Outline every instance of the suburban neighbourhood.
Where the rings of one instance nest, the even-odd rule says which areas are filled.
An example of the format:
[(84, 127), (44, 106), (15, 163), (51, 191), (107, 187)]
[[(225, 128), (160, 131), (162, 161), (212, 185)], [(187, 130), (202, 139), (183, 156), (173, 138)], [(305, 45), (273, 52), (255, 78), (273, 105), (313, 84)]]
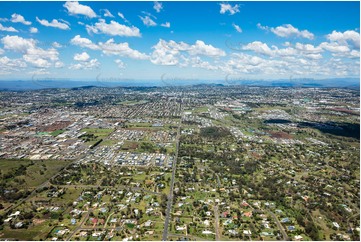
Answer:
[(350, 89), (287, 88), (201, 86), (189, 87), (141, 88), (132, 89), (91, 87), (75, 89), (44, 90), (21, 92), (2, 92), (0, 128), (1, 149), (0, 240), (115, 240), (120, 241), (143, 240), (318, 240), (359, 240), (359, 93)]

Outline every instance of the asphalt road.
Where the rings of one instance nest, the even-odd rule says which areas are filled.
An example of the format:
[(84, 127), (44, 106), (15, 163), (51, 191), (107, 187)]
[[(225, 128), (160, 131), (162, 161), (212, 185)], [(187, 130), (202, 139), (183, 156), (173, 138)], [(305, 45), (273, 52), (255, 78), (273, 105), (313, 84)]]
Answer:
[(81, 222), (73, 231), (69, 236), (67, 240), (69, 240), (77, 233), (80, 228), (81, 230), (82, 225), (88, 220), (90, 213), (94, 210), (90, 209), (89, 210), (82, 221)]
[(274, 219), (276, 223), (276, 224), (281, 232), (282, 236), (283, 236), (283, 240), (288, 241), (290, 240), (287, 234), (284, 229), (284, 228), (281, 223), (280, 223), (278, 219), (275, 215), (275, 214), (270, 211), (268, 211)]
[(215, 233), (216, 241), (220, 241), (219, 225), (219, 218), (218, 205), (215, 205), (214, 208), (215, 224)]
[(179, 125), (177, 133), (176, 144), (176, 148), (174, 162), (172, 171), (172, 175), (170, 187), (170, 192), (168, 196), (168, 200), (167, 204), (166, 215), (165, 219), (164, 228), (162, 239), (164, 241), (166, 241), (168, 236), (168, 230), (170, 218), (171, 209), (173, 201), (173, 193), (175, 176), (176, 170), (177, 162), (179, 147), (180, 129), (180, 125)]

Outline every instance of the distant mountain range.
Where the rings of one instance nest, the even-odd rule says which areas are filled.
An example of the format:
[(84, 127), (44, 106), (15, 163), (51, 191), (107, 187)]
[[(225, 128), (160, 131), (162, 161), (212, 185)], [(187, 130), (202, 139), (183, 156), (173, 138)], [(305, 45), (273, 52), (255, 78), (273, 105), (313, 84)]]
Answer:
[(180, 81), (164, 82), (160, 80), (152, 81), (137, 81), (115, 82), (80, 81), (53, 81), (49, 80), (39, 81), (23, 81), (19, 80), (15, 81), (0, 81), (0, 90), (11, 90), (15, 91), (54, 88), (67, 88), (90, 87), (148, 87), (183, 86), (197, 86), (206, 85), (225, 86), (234, 85), (257, 86), (286, 87), (326, 87), (324, 88), (332, 87), (351, 88), (360, 89), (360, 78), (333, 78), (331, 79), (303, 79), (257, 80), (236, 80), (202, 81), (198, 80), (194, 81)]
[(247, 80), (235, 82), (234, 83), (230, 82), (229, 84), (249, 85), (262, 86), (286, 87), (339, 87), (360, 88), (360, 78), (343, 78), (321, 79), (313, 79), (307, 78), (305, 79), (291, 79), (269, 80), (251, 80), (247, 81)]

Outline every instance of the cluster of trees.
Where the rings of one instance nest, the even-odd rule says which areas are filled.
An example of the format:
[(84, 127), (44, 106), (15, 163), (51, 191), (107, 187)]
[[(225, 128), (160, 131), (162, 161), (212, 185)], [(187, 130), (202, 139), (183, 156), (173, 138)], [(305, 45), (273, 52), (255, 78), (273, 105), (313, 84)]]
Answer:
[(84, 102), (75, 102), (74, 105), (75, 108), (85, 108), (91, 106), (95, 106), (101, 104), (98, 100), (92, 100), (94, 101)]
[[(71, 181), (73, 184), (81, 181), (82, 184), (88, 185), (92, 185), (96, 184), (102, 173), (96, 172), (94, 171), (98, 171), (107, 169), (107, 167), (100, 165), (96, 163), (91, 163), (93, 164), (82, 164), (71, 169), (63, 170), (61, 174), (52, 179), (51, 178), (51, 183), (54, 184), (61, 185), (65, 185), (67, 181)], [(120, 175), (113, 170), (107, 172), (111, 172), (111, 174), (107, 175), (107, 182), (111, 180), (108, 179), (115, 177), (110, 181), (115, 181), (120, 178)]]
[(200, 122), (192, 121), (189, 120), (189, 121), (182, 120), (182, 124), (189, 125), (201, 125), (201, 123)]
[(231, 134), (229, 130), (223, 127), (218, 127), (212, 126), (214, 127), (209, 127), (201, 128), (200, 131), (200, 136), (203, 137), (211, 139), (218, 139), (223, 138), (229, 136), (231, 136)]
[(96, 140), (96, 139), (99, 137), (91, 133), (88, 133), (84, 134), (78, 137), (84, 140), (84, 142), (87, 142)]
[(144, 150), (146, 152), (154, 153), (157, 149), (155, 145), (149, 142), (142, 142), (140, 145), (140, 149)]
[(27, 167), (31, 166), (34, 163), (30, 163), (30, 164), (26, 166), (27, 165), (22, 164), (18, 167), (13, 169), (10, 171), (6, 173), (1, 175), (1, 180), (6, 180), (14, 178), (18, 176), (26, 175)]
[(14, 202), (20, 199), (27, 197), (31, 192), (26, 190), (20, 190), (16, 188), (11, 188), (10, 190), (2, 189), (4, 188), (0, 189), (0, 196), (2, 200), (9, 202)]

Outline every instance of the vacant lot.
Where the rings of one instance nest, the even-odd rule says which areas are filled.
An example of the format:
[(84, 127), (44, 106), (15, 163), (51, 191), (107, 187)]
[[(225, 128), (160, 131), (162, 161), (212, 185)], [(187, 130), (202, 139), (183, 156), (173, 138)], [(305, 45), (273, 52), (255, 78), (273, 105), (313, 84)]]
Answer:
[(0, 159), (0, 165), (2, 180), (6, 182), (6, 187), (11, 186), (16, 186), (18, 189), (23, 188), (29, 188), (38, 186), (47, 180), (55, 174), (61, 170), (65, 165), (69, 164), (69, 161), (59, 160), (48, 160), (36, 161), (22, 160), (4, 159)]
[(113, 131), (113, 129), (109, 129), (93, 128), (86, 128), (81, 130), (82, 132), (86, 132), (87, 133), (83, 135), (79, 138), (81, 138), (89, 145), (93, 145), (98, 142), (98, 141), (103, 140)]

